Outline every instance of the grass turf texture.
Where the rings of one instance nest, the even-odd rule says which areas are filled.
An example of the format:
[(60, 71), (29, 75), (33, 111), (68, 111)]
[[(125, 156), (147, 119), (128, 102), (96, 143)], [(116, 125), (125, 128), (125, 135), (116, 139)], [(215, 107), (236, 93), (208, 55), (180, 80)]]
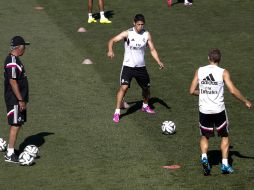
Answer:
[[(217, 159), (213, 159), (212, 176), (205, 178), (202, 174), (199, 159), (199, 139), (197, 107), (197, 98), (188, 95), (188, 89), (196, 68), (207, 63), (207, 53), (210, 48), (217, 47), (222, 50), (223, 57), (221, 65), (229, 70), (237, 86), (249, 99), (254, 100), (252, 84), (253, 56), (253, 22), (254, 14), (252, 10), (254, 4), (251, 0), (240, 1), (195, 1), (192, 7), (185, 7), (178, 3), (168, 10), (166, 2), (153, 0), (145, 1), (106, 1), (105, 11), (110, 11), (113, 23), (109, 25), (94, 24), (88, 25), (87, 20), (86, 2), (79, 0), (75, 1), (59, 0), (28, 0), (19, 4), (12, 0), (1, 0), (0, 5), (0, 34), (1, 38), (0, 55), (4, 59), (8, 52), (9, 39), (18, 33), (31, 43), (22, 59), (26, 67), (30, 82), (31, 100), (29, 106), (28, 122), (20, 133), (17, 144), (22, 146), (28, 142), (39, 143), (41, 157), (33, 167), (21, 167), (1, 161), (0, 189), (128, 189), (199, 189), (203, 188), (230, 189), (252, 189), (254, 176), (253, 161), (253, 110), (248, 110), (227, 93), (225, 94), (227, 108), (231, 125), (231, 156), (235, 173), (229, 176), (221, 176)], [(120, 41), (115, 47), (116, 58), (110, 61), (106, 56), (107, 41), (114, 35), (132, 26), (132, 19), (135, 14), (142, 12), (146, 17), (146, 27), (151, 33), (156, 47), (162, 60), (166, 66), (166, 70), (160, 71), (147, 50), (147, 65), (152, 84), (151, 89), (156, 115), (150, 116), (135, 109), (133, 113), (123, 117), (118, 125), (113, 124), (112, 117), (114, 110), (115, 94), (118, 87), (119, 75), (123, 54), (123, 45)], [(171, 137), (162, 135), (160, 125), (165, 120), (173, 120), (177, 127), (177, 133)], [(132, 102), (141, 100), (141, 91), (134, 81), (127, 95), (126, 100)], [(2, 100), (0, 106), (2, 115), (1, 120), (0, 136), (6, 138), (8, 134), (5, 115), (5, 106)], [(210, 143), (210, 156), (219, 156), (219, 138), (213, 138)], [(162, 165), (180, 164), (182, 168), (174, 171), (160, 168)], [(80, 65), (84, 58), (91, 58), (95, 65)], [(87, 33), (76, 33), (77, 29), (82, 26), (87, 29)], [(46, 8), (41, 11), (33, 10), (38, 4)], [(162, 105), (162, 101), (169, 105), (169, 109)], [(94, 10), (98, 12), (96, 0)]]

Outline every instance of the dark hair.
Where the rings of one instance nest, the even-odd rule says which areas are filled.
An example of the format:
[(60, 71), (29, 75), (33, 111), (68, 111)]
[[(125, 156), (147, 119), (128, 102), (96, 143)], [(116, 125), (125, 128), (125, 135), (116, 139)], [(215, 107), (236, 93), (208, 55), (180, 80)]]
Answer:
[(141, 21), (145, 23), (145, 18), (143, 14), (136, 14), (134, 18), (134, 22), (137, 23), (135, 22)]
[(212, 49), (208, 54), (209, 60), (215, 63), (219, 63), (221, 59), (221, 53), (219, 49)]

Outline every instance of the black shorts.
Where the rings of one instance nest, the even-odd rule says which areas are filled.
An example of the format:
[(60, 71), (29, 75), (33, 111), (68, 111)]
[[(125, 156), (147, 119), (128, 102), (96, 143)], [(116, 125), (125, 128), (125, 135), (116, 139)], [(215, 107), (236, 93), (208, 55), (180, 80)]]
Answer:
[(134, 67), (134, 68), (126, 66), (123, 66), (122, 69), (120, 77), (120, 85), (128, 85), (130, 89), (130, 87), (131, 81), (133, 77), (135, 78), (138, 84), (142, 89), (150, 87), (150, 78), (148, 72), (147, 73), (146, 67)]
[(206, 114), (199, 112), (199, 122), (200, 134), (203, 136), (209, 137), (214, 136), (214, 129), (216, 129), (218, 136), (225, 137), (227, 137), (229, 132), (229, 125), (227, 115), (225, 110), (221, 112), (216, 114)]
[(7, 109), (7, 112), (8, 124), (12, 126), (20, 126), (24, 124), (24, 121), (25, 123), (27, 119), (27, 115), (26, 110), (24, 110), (21, 112), (19, 108), (19, 105), (6, 105)]

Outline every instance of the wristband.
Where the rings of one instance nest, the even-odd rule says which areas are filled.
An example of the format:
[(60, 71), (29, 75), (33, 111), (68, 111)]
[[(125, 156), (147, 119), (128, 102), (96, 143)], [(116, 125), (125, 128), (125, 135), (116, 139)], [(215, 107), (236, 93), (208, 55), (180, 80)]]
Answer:
[(18, 100), (18, 102), (24, 102), (24, 100)]

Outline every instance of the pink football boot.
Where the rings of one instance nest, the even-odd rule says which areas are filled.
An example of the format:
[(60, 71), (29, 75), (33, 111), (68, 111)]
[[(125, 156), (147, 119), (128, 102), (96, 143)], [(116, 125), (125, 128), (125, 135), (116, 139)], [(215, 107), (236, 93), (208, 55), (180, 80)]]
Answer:
[(119, 123), (120, 119), (120, 114), (114, 114), (113, 119), (113, 120), (115, 123)]
[(155, 111), (148, 106), (147, 107), (143, 108), (145, 107), (142, 107), (142, 111), (150, 114), (155, 114)]

